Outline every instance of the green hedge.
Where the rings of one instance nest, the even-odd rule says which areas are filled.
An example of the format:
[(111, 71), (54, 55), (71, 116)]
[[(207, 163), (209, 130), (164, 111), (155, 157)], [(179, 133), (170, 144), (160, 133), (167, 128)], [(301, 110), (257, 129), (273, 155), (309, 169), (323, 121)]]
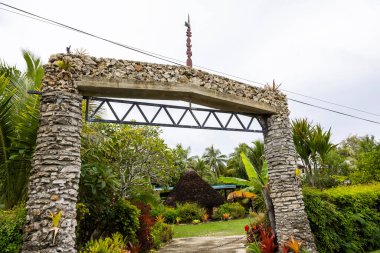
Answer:
[(380, 183), (375, 184), (348, 186), (333, 188), (323, 191), (306, 187), (303, 188), (305, 207), (313, 233), (316, 239), (317, 246), (320, 253), (329, 252), (345, 252), (349, 253), (366, 252), (380, 248)]
[(213, 219), (222, 219), (224, 214), (228, 213), (232, 219), (234, 219), (243, 218), (245, 215), (245, 209), (240, 203), (236, 202), (234, 203), (226, 203), (222, 205), (215, 210), (213, 214)]
[(0, 252), (9, 253), (17, 253), (21, 251), (22, 243), (22, 230), (24, 225), (26, 214), (26, 209), (23, 207), (17, 207), (10, 210), (0, 210)]
[(176, 208), (177, 214), (180, 219), (180, 222), (186, 223), (190, 223), (194, 220), (201, 220), (202, 216), (206, 213), (206, 210), (196, 203), (186, 203), (180, 204), (179, 202), (176, 206)]
[(170, 207), (166, 206), (162, 204), (154, 207), (152, 207), (151, 214), (152, 216), (156, 218), (160, 215), (162, 215), (164, 218), (165, 223), (173, 224), (176, 223), (176, 218), (179, 217), (178, 214), (177, 210), (172, 207)]

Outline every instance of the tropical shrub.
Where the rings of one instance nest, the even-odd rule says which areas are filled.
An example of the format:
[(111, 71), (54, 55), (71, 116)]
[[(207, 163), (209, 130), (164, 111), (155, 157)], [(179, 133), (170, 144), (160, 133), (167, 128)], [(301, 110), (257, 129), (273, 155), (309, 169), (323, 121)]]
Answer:
[(194, 220), (201, 220), (202, 216), (206, 213), (206, 210), (195, 203), (185, 203), (183, 204), (177, 204), (176, 208), (177, 210), (177, 214), (180, 219), (180, 221), (186, 223), (190, 223)]
[(77, 218), (78, 224), (76, 233), (77, 235), (77, 244), (79, 248), (83, 247), (90, 239), (98, 239), (102, 236), (110, 236), (117, 232), (121, 234), (126, 241), (130, 241), (134, 243), (137, 241), (136, 234), (137, 229), (140, 227), (139, 220), (140, 210), (129, 202), (120, 198), (119, 200), (98, 212), (95, 210), (88, 209), (86, 205), (82, 203), (77, 205), (77, 211), (78, 213)]
[(260, 244), (259, 242), (251, 242), (253, 243), (248, 243), (247, 246), (247, 253), (261, 253), (261, 249)]
[(304, 188), (303, 190), (305, 205), (305, 209), (308, 215), (312, 231), (316, 239), (316, 242), (319, 252), (366, 252), (380, 248), (380, 183), (379, 184), (347, 186), (334, 188), (322, 191), (310, 188)]
[(245, 215), (245, 211), (244, 207), (240, 204), (236, 202), (237, 203), (226, 203), (217, 208), (213, 214), (213, 218), (216, 219), (223, 219), (223, 215), (228, 213), (229, 215), (230, 213), (230, 217), (234, 219), (239, 218), (243, 218)]
[(176, 209), (171, 207), (166, 206), (161, 204), (162, 205), (158, 205), (152, 208), (151, 213), (152, 216), (157, 218), (160, 214), (161, 215), (164, 217), (166, 223), (168, 223), (172, 224), (176, 223), (176, 218), (178, 217), (178, 213)]
[(198, 220), (193, 220), (192, 223), (194, 225), (196, 225), (200, 223), (202, 221)]
[(306, 249), (302, 248), (302, 244), (304, 243), (293, 238), (293, 236), (291, 236), (291, 238), (287, 241), (284, 244), (282, 248), (282, 252), (285, 253), (302, 253), (307, 252)]
[(207, 222), (209, 220), (210, 216), (209, 214), (205, 213), (204, 216), (203, 214), (201, 218), (202, 222)]
[(6, 211), (4, 210), (0, 210), (0, 246), (1, 252), (8, 253), (16, 253), (20, 252), (22, 244), (22, 231), (26, 215), (26, 209), (21, 206)]
[(267, 222), (267, 217), (265, 213), (259, 212), (260, 213), (254, 212), (250, 212), (249, 215), (250, 225), (252, 226), (265, 225)]
[(101, 238), (97, 240), (92, 240), (87, 243), (85, 249), (80, 253), (125, 253), (130, 251), (127, 251), (127, 247), (124, 242), (123, 236), (119, 233), (115, 233), (111, 237)]
[(274, 231), (271, 228), (264, 225), (258, 225), (250, 226), (246, 225), (244, 228), (246, 232), (246, 236), (248, 247), (247, 251), (249, 252), (256, 253), (254, 252), (270, 253), (277, 252), (278, 245), (276, 244)]
[(174, 232), (174, 230), (173, 225), (171, 225), (164, 223), (160, 222), (156, 222), (152, 228), (152, 232), (151, 232), (153, 239), (154, 248), (156, 249), (160, 248), (162, 244), (169, 241), (173, 238)]
[(110, 234), (116, 232), (120, 232), (127, 241), (133, 241), (136, 239), (135, 235), (140, 226), (139, 218), (140, 212), (138, 208), (127, 201), (123, 199), (119, 199), (112, 207), (107, 226)]
[(136, 203), (135, 205), (137, 206), (140, 211), (139, 222), (140, 226), (137, 231), (136, 233), (138, 241), (139, 241), (140, 247), (141, 252), (147, 252), (152, 248), (154, 244), (153, 239), (151, 232), (153, 226), (155, 222), (153, 217), (151, 216), (150, 212), (151, 208), (150, 205), (149, 205), (142, 203)]

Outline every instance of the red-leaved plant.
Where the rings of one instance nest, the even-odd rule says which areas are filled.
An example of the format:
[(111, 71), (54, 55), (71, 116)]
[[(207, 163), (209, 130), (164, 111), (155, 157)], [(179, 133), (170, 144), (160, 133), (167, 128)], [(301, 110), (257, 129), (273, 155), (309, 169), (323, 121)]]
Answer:
[(260, 248), (262, 253), (273, 253), (277, 249), (278, 245), (276, 245), (275, 240), (275, 235), (273, 231), (270, 227), (266, 227), (262, 224), (260, 225), (255, 225), (251, 227), (247, 225), (244, 228), (247, 234), (247, 243), (251, 243), (258, 242), (260, 243)]
[(277, 249), (278, 245), (275, 244), (275, 235), (273, 230), (271, 229), (273, 228), (267, 227), (269, 228), (264, 228), (260, 229), (260, 237), (261, 251), (264, 253), (273, 253)]
[(153, 246), (153, 239), (151, 233), (152, 226), (153, 226), (155, 222), (154, 218), (150, 215), (151, 208), (149, 204), (145, 204), (141, 202), (139, 203), (135, 203), (135, 205), (141, 210), (139, 218), (140, 226), (136, 233), (140, 246), (140, 250), (143, 252), (149, 251)]

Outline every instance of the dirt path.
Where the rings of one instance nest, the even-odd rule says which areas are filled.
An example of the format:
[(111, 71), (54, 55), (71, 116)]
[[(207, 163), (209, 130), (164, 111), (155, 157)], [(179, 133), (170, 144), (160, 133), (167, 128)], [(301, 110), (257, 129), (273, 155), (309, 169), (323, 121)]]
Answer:
[(245, 236), (225, 236), (221, 237), (199, 237), (181, 238), (177, 238), (172, 241), (159, 251), (159, 253), (203, 253), (210, 252), (233, 253), (245, 253), (246, 251), (244, 246)]

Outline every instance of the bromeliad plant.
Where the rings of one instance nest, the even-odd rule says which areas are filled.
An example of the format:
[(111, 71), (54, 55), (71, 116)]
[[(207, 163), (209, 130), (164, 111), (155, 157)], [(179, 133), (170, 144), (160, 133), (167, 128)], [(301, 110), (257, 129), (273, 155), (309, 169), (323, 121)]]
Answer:
[(297, 240), (293, 238), (295, 237), (291, 236), (291, 238), (286, 242), (284, 244), (282, 248), (282, 253), (291, 253), (289, 252), (298, 253), (308, 253), (308, 251), (303, 248), (302, 247), (303, 242), (300, 242)]
[(254, 247), (256, 250), (258, 245), (259, 246), (262, 253), (274, 253), (278, 246), (275, 242), (275, 235), (273, 230), (269, 227), (265, 227), (264, 223), (259, 225), (255, 225), (251, 226), (251, 227), (247, 225), (245, 226), (245, 230), (247, 234), (247, 242), (250, 249), (248, 250), (251, 252), (255, 252)]

